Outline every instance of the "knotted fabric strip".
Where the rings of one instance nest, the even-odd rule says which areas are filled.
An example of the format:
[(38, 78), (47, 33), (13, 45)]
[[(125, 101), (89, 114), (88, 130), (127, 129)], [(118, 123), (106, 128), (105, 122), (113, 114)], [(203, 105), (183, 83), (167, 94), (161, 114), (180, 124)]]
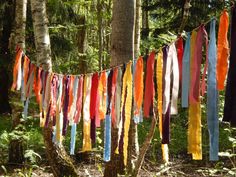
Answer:
[(218, 158), (219, 146), (219, 130), (218, 109), (218, 94), (216, 82), (216, 58), (217, 60), (216, 51), (216, 40), (215, 25), (216, 21), (214, 18), (211, 22), (210, 27), (210, 35), (209, 48), (208, 59), (209, 63), (208, 68), (208, 77), (207, 98), (207, 121), (209, 133), (210, 145), (210, 160), (212, 161), (216, 161), (220, 158)]
[(144, 115), (145, 117), (149, 117), (150, 115), (150, 110), (152, 110), (155, 93), (154, 84), (153, 76), (154, 78), (154, 71), (155, 55), (155, 51), (151, 52), (149, 56), (147, 61), (146, 74), (145, 88), (144, 103)]
[(143, 100), (143, 67), (143, 59), (142, 57), (138, 57), (140, 58), (136, 61), (134, 75), (134, 88), (133, 86), (134, 94), (134, 121), (135, 123), (139, 123), (142, 122), (142, 117), (141, 112)]
[(219, 27), (218, 34), (217, 55), (217, 70), (216, 74), (217, 78), (217, 84), (218, 90), (224, 90), (224, 85), (228, 68), (229, 47), (227, 36), (228, 36), (229, 18), (229, 16), (226, 10), (224, 10), (220, 17)]
[(182, 91), (181, 98), (182, 106), (183, 108), (187, 108), (189, 104), (189, 90), (190, 74), (190, 46), (191, 38), (190, 33), (187, 33), (187, 39), (185, 44), (183, 60), (182, 75)]
[[(171, 104), (170, 113), (170, 114), (174, 115), (178, 113), (177, 105), (179, 86), (179, 75), (178, 62), (176, 50), (175, 43), (174, 43), (170, 45), (169, 49), (166, 63), (165, 78), (165, 85), (163, 99), (163, 114), (166, 114), (169, 104), (170, 102)], [(173, 80), (172, 93), (171, 90), (171, 74), (173, 71)], [(170, 94), (172, 98), (171, 97), (171, 102), (170, 101)]]

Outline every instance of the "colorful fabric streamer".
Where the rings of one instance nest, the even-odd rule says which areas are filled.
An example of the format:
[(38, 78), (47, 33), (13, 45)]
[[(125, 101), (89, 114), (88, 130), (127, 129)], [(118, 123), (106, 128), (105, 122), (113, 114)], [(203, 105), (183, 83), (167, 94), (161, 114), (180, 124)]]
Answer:
[(134, 75), (134, 108), (134, 121), (136, 124), (142, 122), (142, 113), (141, 109), (143, 101), (143, 68), (143, 59), (142, 57), (138, 57), (140, 58), (136, 61)]
[(229, 18), (229, 16), (226, 10), (224, 10), (220, 17), (219, 27), (218, 34), (217, 54), (217, 70), (216, 74), (217, 80), (217, 84), (218, 90), (224, 90), (224, 85), (228, 68), (229, 47), (227, 36), (228, 36)]
[(207, 98), (207, 123), (209, 132), (210, 146), (210, 160), (212, 161), (216, 161), (220, 158), (218, 157), (219, 147), (219, 130), (218, 109), (218, 95), (216, 77), (216, 59), (217, 61), (216, 40), (215, 25), (216, 21), (217, 20), (213, 19), (210, 24), (210, 39), (209, 44), (208, 59), (209, 63), (208, 68), (208, 77)]

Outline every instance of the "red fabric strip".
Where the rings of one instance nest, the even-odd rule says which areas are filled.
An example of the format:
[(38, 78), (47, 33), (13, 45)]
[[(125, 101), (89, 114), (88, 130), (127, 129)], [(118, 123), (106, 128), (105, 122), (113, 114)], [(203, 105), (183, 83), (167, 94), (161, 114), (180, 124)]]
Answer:
[(147, 61), (146, 74), (145, 88), (144, 105), (144, 115), (145, 117), (149, 117), (150, 115), (150, 111), (153, 105), (153, 101), (155, 93), (154, 87), (154, 83), (153, 79), (154, 75), (154, 71), (155, 55), (155, 51), (151, 52)]

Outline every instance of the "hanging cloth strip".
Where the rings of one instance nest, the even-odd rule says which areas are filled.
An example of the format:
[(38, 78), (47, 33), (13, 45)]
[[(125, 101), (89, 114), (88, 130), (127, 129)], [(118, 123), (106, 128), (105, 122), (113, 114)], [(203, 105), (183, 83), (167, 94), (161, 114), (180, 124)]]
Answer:
[(214, 18), (211, 22), (210, 27), (210, 35), (209, 48), (208, 59), (209, 63), (208, 68), (208, 77), (207, 98), (207, 121), (209, 133), (210, 145), (210, 160), (212, 161), (216, 161), (220, 158), (218, 158), (219, 146), (219, 130), (218, 109), (218, 94), (216, 82), (216, 58), (217, 60), (216, 51), (216, 40), (215, 25), (216, 21)]
[[(196, 160), (201, 160), (202, 158), (202, 142), (201, 137), (202, 139), (201, 128), (201, 118), (200, 85), (200, 74), (202, 55), (202, 51), (203, 41), (205, 37), (206, 47), (206, 53), (208, 53), (208, 41), (207, 34), (205, 30), (204, 26), (201, 26), (198, 31), (199, 32), (193, 31), (191, 38), (191, 49), (190, 70), (190, 90), (189, 94), (190, 99), (189, 112), (188, 135), (188, 153), (192, 154), (193, 159)], [(205, 90), (205, 79), (206, 69), (208, 61), (207, 57), (203, 75), (202, 84), (202, 94), (204, 94)]]
[[(56, 105), (57, 99), (58, 89), (59, 79), (57, 74), (53, 74), (51, 84), (51, 99), (50, 108), (51, 106), (50, 111), (50, 117), (52, 117), (56, 116)], [(52, 124), (55, 125), (56, 121)]]
[(74, 86), (74, 84), (75, 76), (71, 75), (70, 77), (69, 88), (69, 97), (68, 112), (68, 118), (69, 122), (72, 122), (73, 118), (74, 117), (70, 117), (71, 112), (73, 112), (72, 107), (73, 102), (74, 98), (73, 92)]
[(217, 80), (217, 84), (218, 90), (224, 90), (224, 85), (228, 68), (229, 47), (227, 36), (228, 36), (229, 18), (229, 16), (226, 10), (225, 9), (220, 17), (219, 28), (218, 34), (217, 57), (217, 70), (216, 74)]
[(41, 76), (42, 68), (38, 68), (37, 66), (36, 73), (35, 82), (34, 86), (34, 90), (36, 98), (37, 103), (40, 104), (41, 92), (40, 94), (42, 87)]
[(26, 101), (24, 103), (24, 118), (27, 118), (28, 110), (28, 108), (29, 100), (32, 94), (32, 90), (34, 81), (35, 69), (36, 66), (34, 64), (30, 63), (29, 75), (28, 80), (25, 86), (25, 97)]
[(182, 79), (182, 64), (184, 48), (183, 47), (183, 38), (180, 36), (177, 41), (176, 46), (177, 44), (177, 52), (178, 60), (179, 74), (180, 85), (181, 87)]
[(149, 56), (147, 61), (146, 74), (145, 88), (144, 103), (144, 117), (150, 117), (150, 110), (152, 110), (155, 93), (154, 84), (153, 76), (154, 78), (154, 71), (155, 55), (155, 51), (151, 52)]
[(231, 47), (230, 51), (229, 66), (228, 75), (226, 88), (225, 97), (224, 113), (223, 117), (223, 121), (230, 122), (230, 123), (232, 127), (236, 127), (236, 91), (235, 93), (236, 87), (236, 59), (235, 61), (236, 55), (236, 40), (235, 42), (236, 36), (236, 9), (234, 5), (232, 8), (231, 31), (231, 43), (230, 41)]
[(50, 110), (50, 106), (51, 94), (51, 90), (52, 78), (53, 74), (51, 73), (52, 72), (48, 73), (46, 81), (45, 91), (44, 95), (43, 104), (43, 109), (45, 113), (46, 117), (45, 124), (46, 125), (43, 125), (47, 127), (49, 122)]
[(21, 68), (22, 62), (23, 52), (21, 48), (17, 48), (16, 52), (15, 63), (13, 69), (13, 83), (11, 88), (12, 92), (14, 90), (20, 90), (21, 86), (22, 71)]
[(84, 81), (83, 102), (83, 146), (82, 151), (91, 151), (92, 147), (91, 142), (91, 137), (90, 133), (91, 130), (90, 125), (91, 127), (90, 112), (90, 100), (91, 88), (91, 84), (92, 76), (90, 75), (85, 75)]
[(75, 123), (74, 122), (71, 126), (71, 135), (70, 150), (70, 155), (74, 155), (75, 148), (76, 134), (76, 130), (77, 124)]
[(107, 82), (107, 109), (105, 121), (104, 132), (104, 161), (106, 162), (110, 161), (111, 147), (111, 100), (113, 95), (112, 94), (112, 84), (113, 74), (113, 70), (111, 70), (111, 71), (107, 73), (108, 77)]
[[(171, 105), (170, 112), (170, 114), (174, 115), (178, 113), (177, 104), (178, 97), (179, 83), (179, 75), (178, 62), (176, 50), (175, 43), (174, 43), (170, 45), (169, 49), (166, 63), (165, 80), (165, 86), (163, 98), (163, 114), (167, 114), (166, 113), (170, 102)], [(171, 72), (173, 75), (173, 80), (172, 93), (171, 91)], [(172, 98), (171, 99), (171, 103), (170, 100), (170, 94)]]
[(157, 85), (158, 101), (158, 110), (159, 126), (160, 137), (162, 140), (162, 84), (163, 72), (162, 74), (163, 66), (163, 53), (161, 50), (158, 54), (156, 66), (156, 75)]
[(74, 121), (77, 125), (80, 122), (82, 107), (83, 90), (83, 84), (84, 78), (81, 74), (81, 76), (79, 76), (78, 86), (77, 86), (78, 88), (77, 93), (76, 108), (74, 116)]
[(104, 120), (105, 119), (106, 109), (107, 107), (106, 106), (107, 88), (107, 75), (105, 71), (103, 71), (100, 76), (98, 89), (99, 97), (99, 108), (98, 106), (99, 110), (98, 109), (99, 113), (99, 118), (100, 120)]
[(22, 74), (22, 78), (21, 87), (22, 85), (21, 92), (21, 100), (23, 103), (26, 99), (25, 94), (26, 90), (25, 86), (26, 88), (26, 82), (27, 84), (29, 74), (30, 62), (29, 58), (25, 55), (24, 54), (23, 65)]
[[(162, 115), (161, 125), (158, 126), (161, 126), (162, 133), (161, 131), (162, 140), (161, 138), (162, 143), (161, 147), (162, 149), (162, 153), (163, 161), (166, 163), (168, 163), (169, 159), (168, 148), (168, 144), (163, 144), (163, 143), (168, 141), (164, 139), (165, 137), (169, 137), (170, 125), (168, 124), (170, 121), (170, 114), (165, 115), (163, 114)], [(165, 46), (162, 51), (163, 55), (163, 59), (162, 76), (162, 101), (163, 99), (165, 84), (165, 77), (167, 62), (167, 57), (169, 49), (169, 46)], [(162, 110), (163, 110), (163, 100), (162, 103), (162, 108), (161, 113), (163, 113)], [(165, 135), (163, 139), (163, 135), (164, 133)]]
[(69, 114), (70, 125), (73, 125), (74, 121), (74, 116), (77, 108), (76, 107), (77, 100), (78, 84), (79, 80), (78, 76), (76, 76), (74, 77), (73, 88), (73, 99), (71, 107)]
[(181, 98), (182, 106), (183, 108), (187, 108), (189, 104), (189, 90), (190, 74), (190, 46), (191, 38), (190, 33), (187, 33), (187, 37), (184, 50), (183, 62), (182, 73), (182, 91)]
[(63, 128), (62, 135), (64, 136), (66, 135), (68, 120), (68, 112), (69, 96), (69, 92), (70, 80), (70, 76), (64, 76), (64, 95), (62, 96), (63, 102)]
[(112, 85), (112, 95), (111, 106), (111, 110), (112, 126), (115, 127), (116, 127), (116, 120), (117, 122), (116, 116), (117, 112), (116, 114), (116, 108), (115, 110), (116, 104), (116, 94), (117, 82), (118, 72), (118, 68), (114, 68), (113, 70)]
[(90, 110), (91, 126), (91, 136), (92, 144), (95, 144), (96, 142), (96, 116), (95, 118), (97, 109), (96, 107), (97, 97), (98, 89), (99, 75), (98, 73), (94, 73), (92, 76), (92, 82), (91, 91), (90, 106)]
[(61, 144), (62, 140), (61, 132), (62, 130), (62, 122), (63, 124), (62, 118), (62, 114), (63, 116), (61, 109), (61, 102), (62, 96), (63, 82), (63, 78), (59, 76), (58, 87), (58, 91), (56, 105), (56, 143)]
[(122, 93), (122, 86), (123, 82), (122, 81), (122, 77), (123, 73), (121, 68), (119, 66), (118, 71), (117, 80), (116, 89), (115, 98), (114, 103), (115, 101), (115, 111), (116, 121), (115, 128), (119, 128), (120, 123), (121, 119), (121, 96), (120, 96)]
[[(132, 64), (133, 63), (129, 62), (126, 67), (126, 69), (123, 78), (122, 92), (121, 101), (121, 117), (125, 116), (124, 117), (124, 133), (123, 146), (123, 150), (124, 164), (126, 167), (127, 163), (127, 156), (128, 140), (129, 130), (131, 118), (132, 97), (132, 72), (131, 70)], [(121, 119), (120, 123), (119, 121), (118, 140), (118, 145), (121, 139), (122, 131), (123, 119)], [(117, 146), (116, 153), (118, 153), (118, 148)]]
[(143, 95), (143, 63), (143, 59), (142, 57), (138, 57), (140, 58), (136, 61), (134, 73), (134, 89), (133, 87), (134, 93), (134, 121), (136, 124), (142, 122), (142, 111)]

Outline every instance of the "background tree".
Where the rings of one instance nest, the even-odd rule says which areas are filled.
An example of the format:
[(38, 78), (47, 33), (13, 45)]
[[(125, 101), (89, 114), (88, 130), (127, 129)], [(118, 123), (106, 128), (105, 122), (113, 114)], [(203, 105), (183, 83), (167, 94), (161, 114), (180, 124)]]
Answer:
[[(34, 33), (35, 35), (35, 40), (37, 63), (42, 66), (45, 70), (52, 71), (51, 56), (51, 50), (49, 33), (47, 23), (48, 25), (48, 22), (46, 14), (46, 1), (44, 0), (31, 0), (31, 8), (33, 20)], [(67, 154), (64, 148), (58, 146), (52, 142), (52, 122), (50, 122), (48, 127), (45, 127), (43, 131), (44, 138), (46, 147), (46, 152), (51, 168), (53, 172), (54, 176), (58, 177), (69, 176), (77, 176), (77, 173), (73, 164), (70, 158)]]
[[(134, 29), (135, 25), (134, 21), (135, 13), (134, 8), (135, 10), (135, 1), (133, 0), (125, 1), (127, 0), (114, 0), (113, 3), (112, 27), (111, 40), (111, 66), (116, 66), (121, 64), (126, 63), (130, 60), (133, 60), (134, 56)], [(117, 146), (117, 134), (118, 132), (116, 128), (113, 128), (112, 131), (111, 161), (107, 163), (106, 162), (104, 176), (108, 177), (109, 176), (113, 177), (117, 176), (118, 173), (122, 173), (124, 167), (123, 164), (123, 159), (122, 154), (116, 155), (115, 153), (115, 149)]]

